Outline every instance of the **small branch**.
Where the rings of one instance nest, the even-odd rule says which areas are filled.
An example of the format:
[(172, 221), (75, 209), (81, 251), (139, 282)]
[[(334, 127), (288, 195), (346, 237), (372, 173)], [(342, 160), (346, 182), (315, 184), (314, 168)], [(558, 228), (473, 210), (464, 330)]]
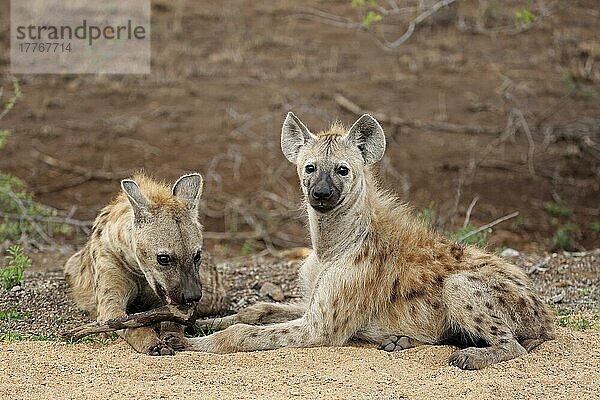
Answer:
[(167, 321), (173, 322), (188, 326), (193, 325), (199, 316), (196, 306), (186, 307), (170, 305), (166, 305), (155, 309), (125, 316), (103, 322), (95, 322), (86, 324), (75, 328), (61, 334), (63, 338), (74, 341), (80, 340), (88, 335), (114, 331), (131, 328), (137, 328)]
[(203, 232), (203, 238), (207, 239), (222, 240), (237, 240), (260, 239), (268, 235), (263, 232), (255, 231), (249, 231), (245, 232)]
[(488, 229), (505, 221), (515, 217), (519, 215), (519, 211), (516, 211), (512, 213), (499, 218), (470, 232), (467, 234), (458, 239), (457, 242), (461, 242), (470, 237), (476, 234)]
[(371, 111), (363, 108), (350, 100), (341, 94), (336, 94), (333, 99), (344, 109), (356, 115), (370, 114), (380, 122), (384, 123), (388, 123), (394, 126), (405, 126), (413, 128), (428, 130), (450, 132), (448, 133), (477, 134), (497, 135), (503, 132), (502, 128), (477, 126), (459, 125), (450, 123), (414, 120), (408, 120), (395, 116), (389, 116), (385, 114)]
[[(93, 225), (93, 221), (86, 221), (74, 219), (69, 217), (47, 216), (33, 215), (28, 218), (32, 220), (38, 222), (49, 223), (62, 224), (69, 225), (81, 228), (89, 228)], [(6, 213), (0, 210), (0, 217), (1, 217), (13, 220), (21, 220), (25, 219), (24, 215), (20, 214)]]
[(4, 193), (13, 200), (13, 201), (21, 211), (21, 216), (20, 220), (25, 220), (29, 222), (33, 228), (38, 234), (46, 243), (51, 245), (55, 244), (55, 243), (42, 228), (34, 219), (29, 213), (27, 208), (21, 199), (20, 199), (10, 190), (0, 188), (0, 192)]
[(474, 207), (479, 199), (479, 197), (477, 196), (475, 196), (469, 206), (466, 213), (465, 219), (463, 223), (463, 228), (467, 226), (469, 222), (472, 211)]
[(86, 180), (96, 179), (97, 180), (119, 180), (128, 174), (124, 172), (113, 173), (99, 170), (90, 170), (76, 165), (72, 165), (64, 161), (57, 159), (38, 150), (34, 148), (34, 155), (42, 162), (49, 166), (57, 168), (67, 172), (82, 176), (83, 178), (87, 178)]
[(430, 8), (422, 13), (412, 20), (411, 20), (407, 29), (404, 34), (397, 39), (392, 42), (385, 41), (382, 43), (387, 49), (392, 50), (397, 48), (411, 37), (415, 30), (417, 26), (430, 17), (442, 8), (450, 5), (457, 0), (443, 0), (437, 2)]

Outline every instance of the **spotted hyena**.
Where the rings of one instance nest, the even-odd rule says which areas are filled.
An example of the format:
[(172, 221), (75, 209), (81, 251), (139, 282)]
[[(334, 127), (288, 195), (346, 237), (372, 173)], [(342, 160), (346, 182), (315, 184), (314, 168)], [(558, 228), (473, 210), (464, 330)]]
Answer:
[[(65, 277), (72, 291), (72, 295), (78, 306), (96, 320), (103, 321), (136, 312), (148, 310), (166, 304), (185, 304), (199, 301), (200, 311), (207, 316), (219, 307), (223, 296), (221, 282), (209, 257), (202, 250), (202, 228), (198, 220), (198, 203), (202, 187), (202, 178), (198, 173), (180, 177), (172, 188), (142, 175), (122, 181), (123, 193), (101, 211), (95, 221), (90, 238), (83, 249), (74, 254), (65, 264)], [(183, 326), (172, 323), (164, 323), (159, 327), (144, 327), (119, 331), (120, 335), (138, 352), (153, 355), (164, 355), (173, 354), (177, 338), (183, 338)], [(168, 331), (171, 345), (166, 344), (162, 338)]]
[(294, 114), (289, 113), (283, 125), (281, 143), (284, 155), (296, 166), (307, 210), (313, 251), (302, 264), (300, 275), (305, 294), (303, 302), (293, 304), (257, 304), (220, 321), (225, 330), (187, 342), (187, 349), (219, 353), (271, 349), (283, 347), (340, 346), (356, 340), (380, 344), (380, 348), (389, 351), (400, 350), (423, 344), (453, 343), (463, 347), (450, 356), (449, 363), (464, 369), (477, 369), (522, 355), (544, 341), (553, 338), (553, 323), (547, 308), (534, 291), (528, 279), (520, 269), (501, 258), (475, 247), (458, 244), (430, 230), (414, 217), (409, 208), (390, 193), (379, 188), (371, 166), (383, 157), (386, 144), (383, 130), (374, 118), (365, 114), (347, 130), (337, 123), (315, 136)]

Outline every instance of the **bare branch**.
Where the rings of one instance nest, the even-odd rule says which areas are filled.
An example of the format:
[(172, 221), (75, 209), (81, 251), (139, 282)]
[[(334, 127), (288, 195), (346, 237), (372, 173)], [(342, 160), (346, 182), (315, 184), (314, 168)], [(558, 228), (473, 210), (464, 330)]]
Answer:
[(476, 234), (488, 229), (505, 221), (515, 217), (519, 215), (519, 214), (518, 210), (514, 212), (499, 218), (474, 230), (463, 236), (458, 239), (457, 242), (461, 242), (470, 237)]
[(343, 95), (338, 93), (334, 97), (335, 101), (344, 109), (356, 115), (369, 114), (376, 118), (379, 122), (386, 123), (396, 126), (405, 126), (413, 128), (428, 130), (449, 132), (450, 133), (499, 135), (504, 130), (497, 127), (490, 127), (463, 125), (441, 122), (413, 120), (408, 120), (395, 116), (391, 116), (381, 113), (365, 109), (353, 102)]
[(475, 196), (467, 209), (465, 219), (463, 223), (463, 228), (467, 226), (470, 220), (470, 217), (473, 209), (479, 199), (479, 196)]
[(166, 305), (147, 311), (129, 315), (103, 322), (95, 322), (86, 324), (75, 328), (61, 334), (63, 338), (74, 341), (79, 340), (89, 335), (108, 332), (131, 328), (137, 328), (167, 321), (189, 326), (193, 325), (200, 316), (196, 305), (189, 307), (170, 305)]

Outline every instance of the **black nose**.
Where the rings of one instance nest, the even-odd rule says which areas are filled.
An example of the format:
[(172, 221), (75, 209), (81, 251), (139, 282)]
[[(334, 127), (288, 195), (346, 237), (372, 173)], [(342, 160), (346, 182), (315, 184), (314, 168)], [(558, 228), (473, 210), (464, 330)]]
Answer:
[(317, 188), (312, 190), (312, 197), (316, 200), (326, 200), (330, 198), (333, 194), (333, 192), (331, 189), (324, 187), (320, 187), (322, 188)]
[(189, 295), (187, 296), (184, 294), (182, 294), (182, 304), (187, 304), (197, 302), (201, 299), (202, 295), (200, 291), (200, 294)]

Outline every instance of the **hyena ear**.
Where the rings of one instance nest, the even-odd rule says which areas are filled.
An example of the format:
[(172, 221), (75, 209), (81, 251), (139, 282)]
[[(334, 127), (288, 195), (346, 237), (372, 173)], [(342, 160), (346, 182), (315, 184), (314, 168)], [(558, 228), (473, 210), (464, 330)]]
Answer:
[(386, 142), (383, 130), (379, 123), (370, 115), (364, 114), (353, 124), (346, 135), (348, 139), (357, 146), (362, 153), (365, 165), (371, 165), (382, 159), (386, 148)]
[(187, 207), (191, 210), (197, 210), (203, 186), (203, 177), (198, 173), (193, 173), (191, 174), (183, 175), (174, 183), (172, 190), (173, 195), (183, 200)]
[(121, 180), (121, 185), (122, 189), (125, 193), (133, 209), (135, 218), (137, 220), (143, 219), (149, 215), (149, 202), (147, 198), (142, 194), (137, 183), (133, 180), (129, 179)]
[(315, 137), (308, 129), (292, 112), (288, 112), (282, 127), (281, 142), (281, 147), (284, 155), (291, 163), (296, 164), (298, 154), (301, 147)]

